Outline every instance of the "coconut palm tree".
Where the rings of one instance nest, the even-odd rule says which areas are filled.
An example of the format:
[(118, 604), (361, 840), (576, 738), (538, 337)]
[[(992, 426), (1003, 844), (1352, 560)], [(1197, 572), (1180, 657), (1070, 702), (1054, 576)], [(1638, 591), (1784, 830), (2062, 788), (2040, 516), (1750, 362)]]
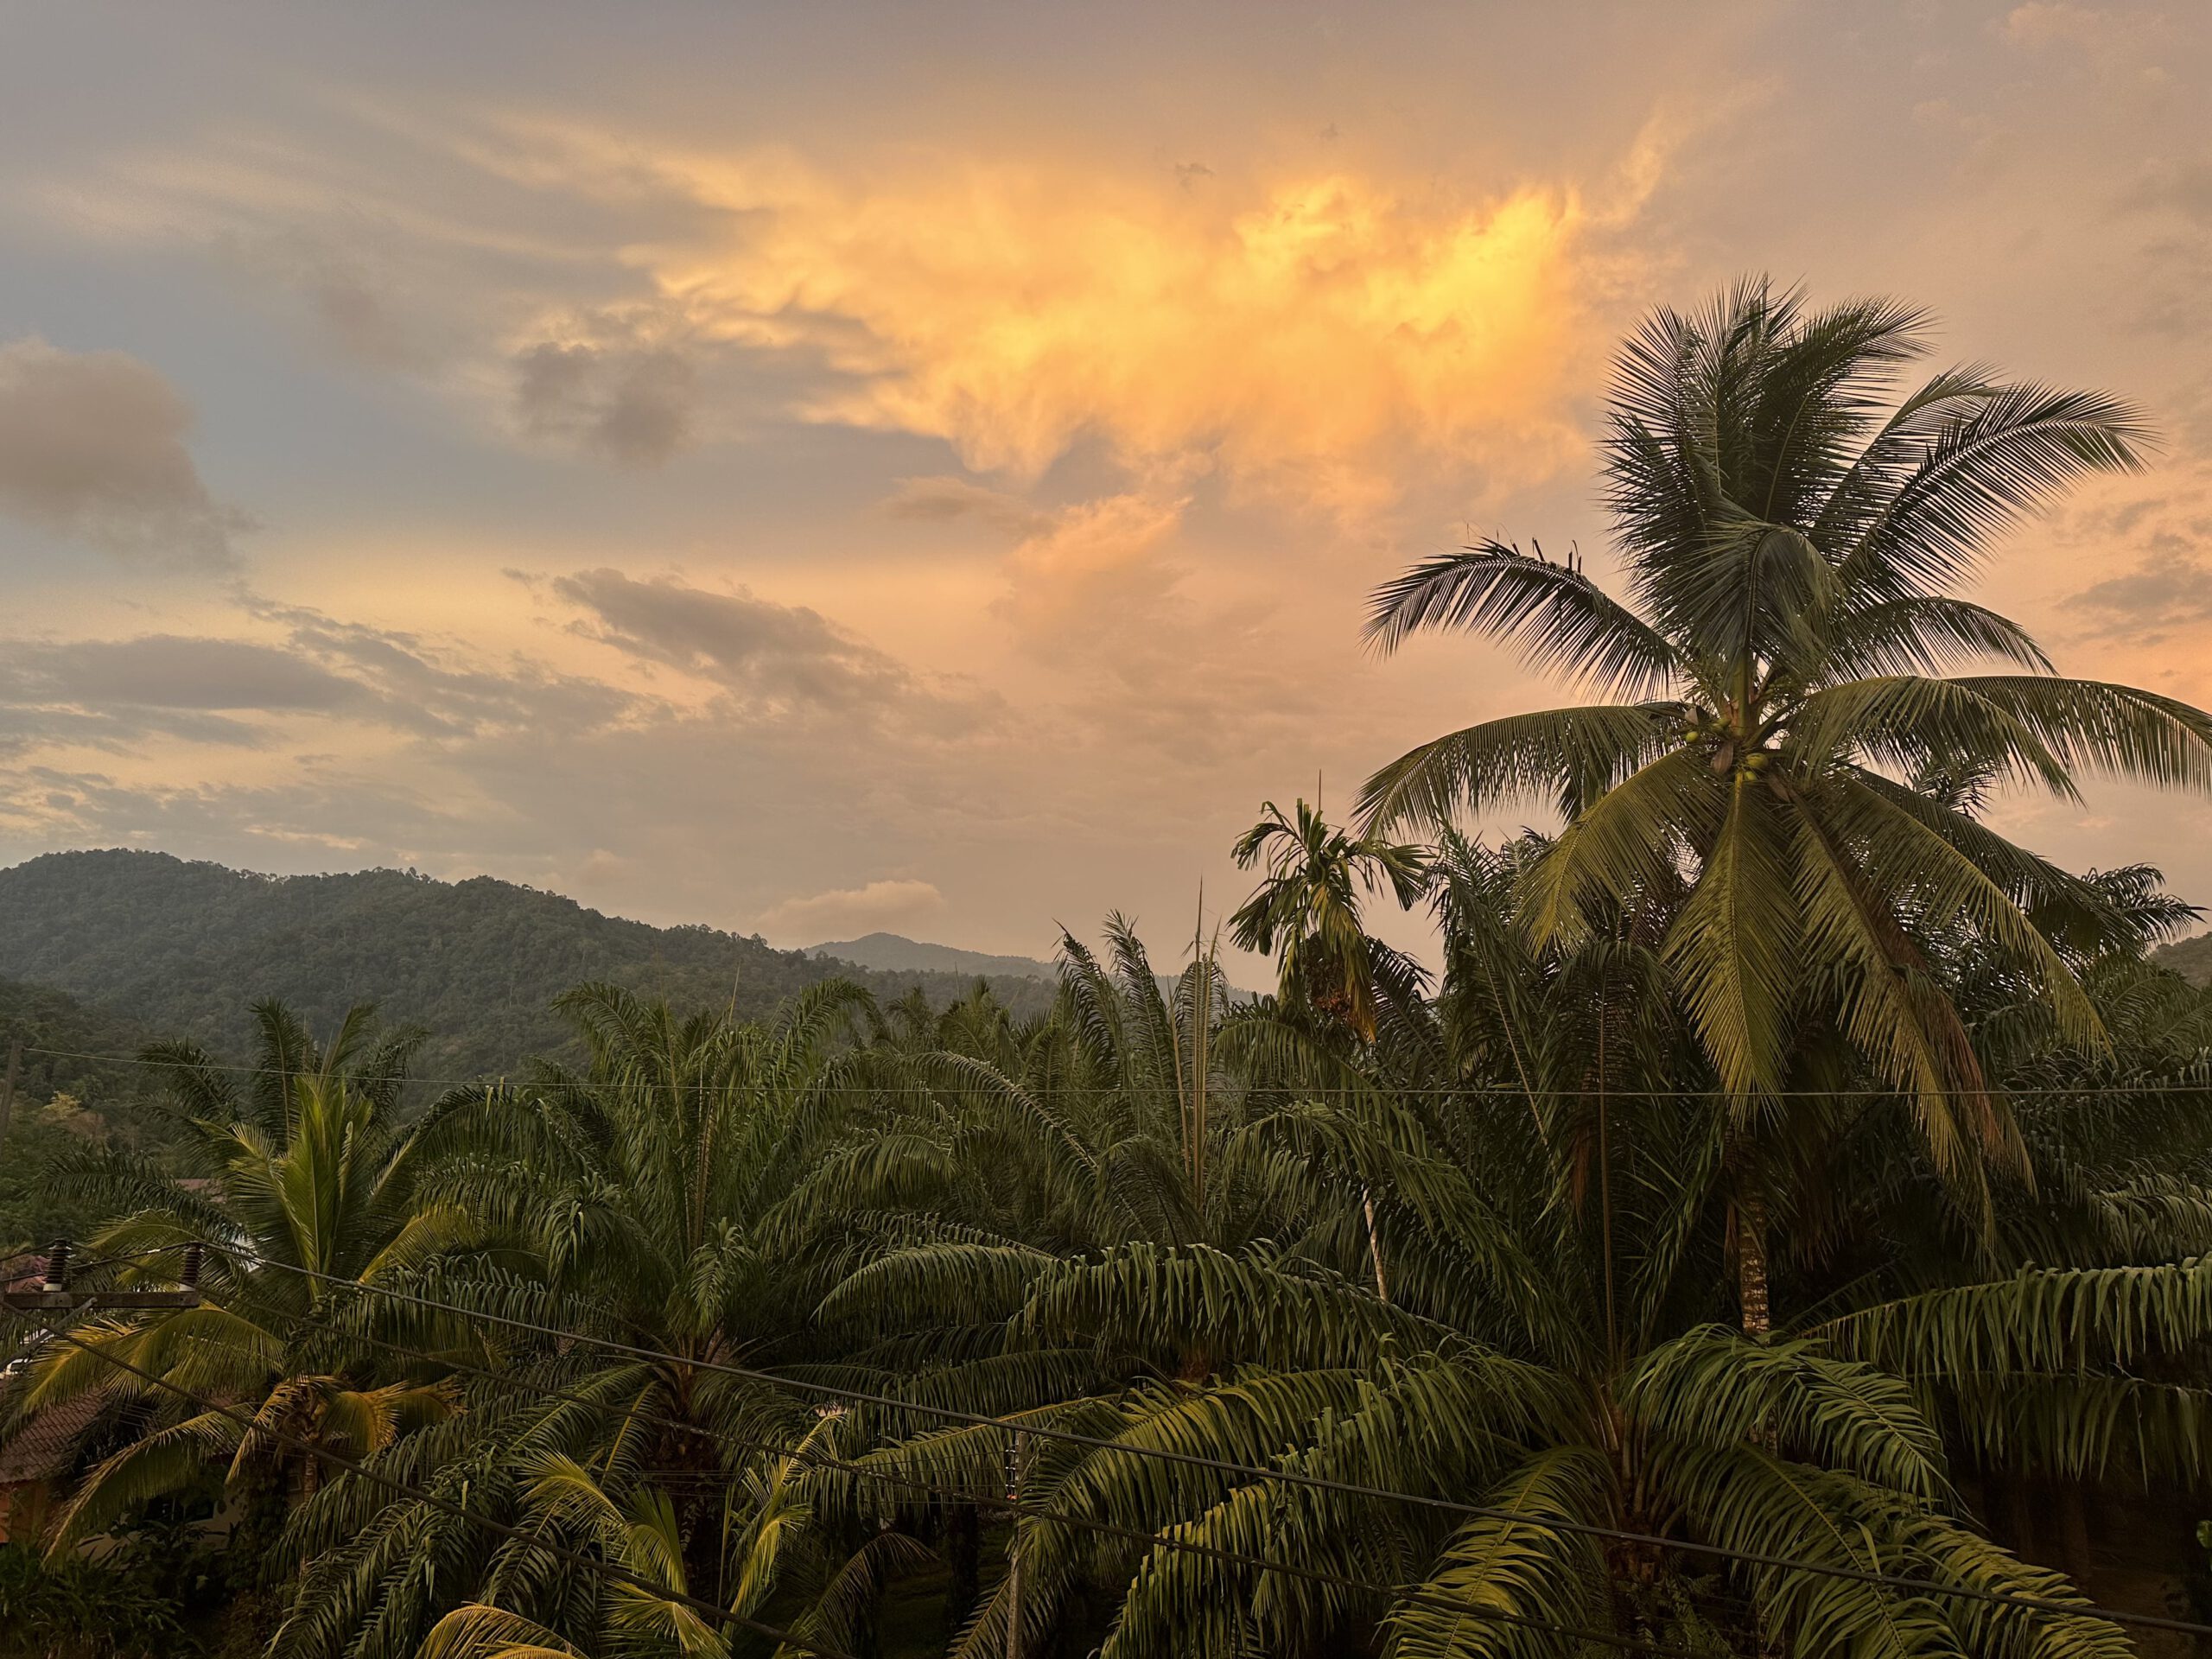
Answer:
[[(252, 1068), (227, 1068), (190, 1042), (156, 1045), (143, 1054), (165, 1074), (175, 1147), (163, 1162), (122, 1147), (90, 1150), (61, 1166), (64, 1179), (120, 1217), (92, 1238), (92, 1254), (111, 1263), (86, 1284), (174, 1285), (188, 1248), (199, 1247), (201, 1306), (178, 1313), (87, 1317), (70, 1331), (71, 1343), (41, 1341), (10, 1390), (9, 1418), (18, 1426), (88, 1395), (103, 1402), (86, 1441), (123, 1441), (91, 1466), (56, 1516), (49, 1546), (65, 1552), (152, 1498), (193, 1489), (225, 1467), (232, 1497), (267, 1505), (315, 1489), (322, 1465), (272, 1437), (279, 1433), (360, 1458), (450, 1411), (453, 1395), (441, 1382), (391, 1376), (331, 1326), (344, 1283), (386, 1283), (469, 1236), (474, 1224), (460, 1205), (426, 1199), (422, 1185), (438, 1114), (408, 1121), (400, 1109), (408, 1061), (419, 1039), (410, 1033), (376, 1039), (372, 1009), (356, 1007), (325, 1046), (283, 1004), (264, 1001), (252, 1008), (260, 1039)], [(110, 1362), (118, 1359), (229, 1408), (229, 1413), (196, 1409)], [(250, 1407), (257, 1428), (245, 1430), (230, 1413)]]
[(1566, 826), (1522, 884), (1526, 923), (1541, 939), (1587, 936), (1593, 910), (1642, 905), (1680, 885), (1660, 946), (1669, 978), (1718, 1077), (1735, 1125), (1746, 1319), (1764, 1322), (1764, 1174), (1792, 1089), (1828, 1085), (1845, 1065), (1862, 1065), (1909, 1100), (1933, 1163), (1948, 1180), (1974, 1185), (1992, 1166), (2025, 1175), (2024, 1147), (1925, 944), (1931, 931), (1960, 930), (2009, 965), (2072, 1045), (2105, 1041), (2096, 1009), (2054, 935), (2060, 915), (2091, 930), (2112, 918), (2105, 896), (2004, 838), (1923, 780), (1942, 776), (2030, 785), (2072, 799), (2083, 772), (2198, 790), (2212, 785), (2212, 715), (2146, 690), (2059, 677), (2024, 629), (1957, 593), (2005, 528), (2083, 474), (2139, 467), (2147, 435), (2134, 412), (2113, 397), (2009, 381), (1975, 365), (1947, 369), (1897, 397), (1896, 378), (1928, 348), (1924, 315), (1889, 301), (1854, 301), (1820, 312), (1762, 280), (1740, 284), (1698, 315), (1659, 310), (1625, 346), (1615, 370), (1605, 445), (1608, 502), (1629, 602), (1607, 594), (1573, 555), (1560, 562), (1493, 542), (1422, 563), (1378, 590), (1367, 632), (1384, 651), (1427, 628), (1461, 627), (1518, 645), (1529, 659), (1613, 699), (1491, 720), (1427, 742), (1377, 772), (1362, 795), (1362, 820), (1377, 830), (1546, 795)]

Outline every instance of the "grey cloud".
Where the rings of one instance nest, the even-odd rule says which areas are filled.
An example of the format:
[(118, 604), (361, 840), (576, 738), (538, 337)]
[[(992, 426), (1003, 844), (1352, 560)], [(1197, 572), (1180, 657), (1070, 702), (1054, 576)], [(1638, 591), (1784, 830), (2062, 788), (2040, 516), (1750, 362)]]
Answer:
[(329, 713), (372, 703), (368, 690), (285, 650), (245, 641), (155, 634), (127, 640), (83, 640), (55, 644), (14, 640), (0, 647), (0, 742), (14, 752), (41, 741), (118, 751), (149, 735), (231, 747), (258, 747), (267, 740), (266, 727), (238, 714)]
[(2147, 166), (2134, 188), (2123, 198), (2122, 206), (2139, 209), (2171, 211), (2198, 224), (2212, 226), (2212, 158), (2164, 159)]
[(0, 756), (17, 757), (59, 745), (119, 754), (130, 753), (150, 737), (218, 747), (255, 748), (266, 747), (272, 734), (264, 725), (212, 712), (152, 707), (91, 709), (16, 699), (0, 690)]
[(571, 892), (579, 869), (605, 849), (594, 868), (605, 885), (592, 902), (635, 902), (650, 916), (748, 925), (759, 911), (791, 893), (839, 887), (881, 868), (882, 847), (941, 836), (956, 815), (963, 785), (945, 776), (941, 754), (894, 735), (859, 732), (836, 744), (779, 724), (684, 717), (651, 709), (633, 724), (580, 732), (545, 726), (378, 755), (373, 764), (296, 755), (273, 782), (220, 781), (178, 769), (157, 783), (65, 760), (0, 757), (0, 863), (53, 846), (142, 845), (260, 868), (292, 869), (415, 864), (443, 875), (485, 871)]
[(2177, 626), (2212, 619), (2212, 565), (2177, 546), (2145, 559), (2133, 571), (2099, 582), (2073, 597), (2069, 605), (2093, 619), (2093, 632), (2101, 635), (2131, 637), (2151, 644)]
[(632, 717), (642, 701), (630, 693), (519, 659), (491, 665), (448, 665), (416, 637), (334, 620), (313, 611), (250, 601), (253, 614), (288, 628), (285, 643), (163, 634), (112, 640), (0, 641), (0, 744), (13, 753), (41, 741), (121, 750), (149, 735), (242, 747), (264, 746), (273, 736), (266, 717), (304, 714), (344, 717), (443, 742), (531, 728), (582, 732)]
[(349, 357), (378, 365), (399, 365), (410, 363), (413, 355), (403, 328), (386, 302), (355, 272), (334, 267), (317, 272), (304, 289), (313, 312), (327, 335)]
[(2139, 215), (2157, 229), (2137, 249), (2141, 270), (2131, 289), (2132, 308), (2138, 327), (2148, 334), (2192, 342), (2202, 331), (2207, 314), (2207, 277), (2212, 275), (2212, 157), (2162, 158), (2146, 166), (2115, 204), (2121, 213)]
[(292, 648), (345, 673), (371, 689), (391, 723), (414, 727), (433, 735), (454, 736), (540, 724), (567, 730), (594, 728), (616, 722), (637, 712), (640, 700), (632, 694), (588, 678), (556, 672), (526, 658), (515, 658), (491, 665), (454, 665), (416, 634), (338, 620), (310, 608), (251, 601), (252, 613), (288, 627)]
[[(326, 868), (328, 851), (372, 849), (384, 862), (413, 863), (415, 849), (452, 836), (454, 825), (436, 801), (386, 776), (372, 781), (299, 756), (281, 784), (253, 785), (205, 783), (155, 785), (125, 783), (105, 773), (36, 765), (0, 772), (0, 824), (11, 820), (18, 835), (28, 829), (40, 845), (144, 845), (195, 857), (222, 854), (236, 862), (241, 844), (264, 849), (318, 849), (303, 867)], [(264, 852), (251, 858), (256, 867), (296, 862)]]
[(871, 645), (849, 637), (810, 607), (785, 606), (743, 594), (711, 593), (666, 577), (641, 582), (609, 568), (556, 580), (554, 591), (594, 615), (590, 635), (636, 656), (706, 677), (748, 697), (834, 710), (881, 707), (917, 692), (913, 677), (905, 666)]
[(2077, 512), (2069, 522), (2069, 538), (2112, 572), (2069, 597), (2063, 603), (2091, 639), (2126, 639), (2144, 645), (2158, 643), (2175, 632), (2212, 619), (2212, 464), (2201, 460), (2192, 467), (2171, 471), (2152, 489)]
[(514, 361), (516, 416), (531, 435), (566, 440), (620, 465), (648, 467), (662, 464), (687, 447), (692, 437), (698, 398), (696, 373), (688, 360), (669, 349), (620, 350), (587, 345), (544, 342), (518, 353)]
[(397, 370), (421, 367), (428, 359), (423, 342), (394, 300), (389, 283), (364, 253), (297, 227), (267, 232), (229, 227), (213, 238), (213, 252), (226, 266), (295, 297), (316, 334), (342, 358), (375, 368)]
[(17, 687), (54, 701), (208, 710), (328, 711), (361, 702), (365, 690), (289, 651), (247, 641), (173, 635), (149, 635), (125, 640), (87, 640), (18, 649), (13, 659)]
[(1018, 537), (1027, 537), (1046, 531), (1054, 522), (1052, 516), (1014, 497), (952, 476), (906, 477), (882, 504), (883, 511), (892, 518), (913, 521), (951, 521), (965, 518), (973, 518)]
[(119, 554), (207, 567), (232, 563), (232, 537), (251, 524), (245, 516), (211, 496), (185, 443), (193, 411), (171, 384), (147, 364), (119, 352), (70, 353), (29, 337), (0, 346), (0, 509), (51, 531)]

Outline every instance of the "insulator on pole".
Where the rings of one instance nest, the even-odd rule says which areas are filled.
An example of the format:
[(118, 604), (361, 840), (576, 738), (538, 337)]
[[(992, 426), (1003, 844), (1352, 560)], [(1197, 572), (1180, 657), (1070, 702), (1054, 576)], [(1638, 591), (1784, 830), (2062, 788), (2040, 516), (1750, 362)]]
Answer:
[(201, 1268), (203, 1257), (203, 1245), (196, 1241), (185, 1245), (180, 1274), (180, 1284), (188, 1288), (196, 1288)]
[(49, 1292), (67, 1289), (71, 1243), (65, 1237), (55, 1240), (50, 1248), (47, 1262), (44, 1288)]

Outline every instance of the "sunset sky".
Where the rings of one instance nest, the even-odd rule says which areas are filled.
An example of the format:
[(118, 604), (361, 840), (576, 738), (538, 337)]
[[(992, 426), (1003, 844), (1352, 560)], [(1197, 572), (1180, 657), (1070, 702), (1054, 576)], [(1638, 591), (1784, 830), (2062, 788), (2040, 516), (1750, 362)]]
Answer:
[[(2212, 6), (2045, 3), (1295, 5), (498, 5), (9, 7), (0, 67), (0, 863), (58, 848), (138, 845), (274, 872), (409, 866), (446, 878), (488, 872), (655, 922), (704, 921), (794, 945), (882, 928), (980, 949), (1049, 954), (1054, 927), (1132, 912), (1166, 956), (1245, 888), (1227, 849), (1267, 798), (1342, 808), (1375, 766), (1450, 726), (1570, 697), (1489, 645), (1442, 638), (1378, 662), (1357, 641), (1363, 595), (1409, 560), (1493, 533), (1607, 561), (1591, 449), (1611, 343), (1645, 310), (1763, 270), (1823, 298), (1894, 292), (1939, 315), (1943, 353), (2134, 398), (2164, 435), (2152, 472), (2099, 485), (2005, 543), (1981, 594), (2036, 628), (2063, 670), (2212, 701)], [(2075, 868), (2150, 860), (2190, 899), (2212, 902), (2212, 804), (2100, 790), (2083, 805), (2008, 799), (2004, 826)]]

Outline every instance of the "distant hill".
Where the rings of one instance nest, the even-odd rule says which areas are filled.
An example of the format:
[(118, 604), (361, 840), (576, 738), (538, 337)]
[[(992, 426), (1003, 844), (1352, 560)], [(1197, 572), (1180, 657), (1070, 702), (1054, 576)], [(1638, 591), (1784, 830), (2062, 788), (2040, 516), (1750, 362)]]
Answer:
[[(499, 1074), (540, 1053), (570, 1051), (569, 1028), (548, 1009), (554, 996), (582, 980), (606, 979), (688, 1006), (734, 1007), (741, 1016), (764, 1016), (804, 987), (842, 972), (838, 963), (704, 926), (660, 927), (601, 914), (559, 895), (484, 877), (449, 884), (400, 870), (276, 878), (144, 851), (49, 854), (0, 871), (0, 976), (36, 982), (105, 1005), (149, 1034), (190, 1036), (224, 1051), (238, 1052), (249, 1039), (246, 1006), (257, 997), (280, 996), (326, 1032), (353, 1001), (374, 1001), (388, 1022), (423, 1026), (430, 1034), (417, 1071), (450, 1078)], [(972, 988), (974, 973), (864, 970), (852, 975), (887, 1001), (918, 987), (932, 1001), (947, 1002)], [(1025, 1013), (1045, 1007), (1050, 989), (1026, 974), (993, 978), (994, 990)]]
[(1054, 964), (1037, 958), (989, 954), (911, 939), (880, 931), (853, 940), (807, 946), (804, 954), (814, 958), (832, 958), (874, 969), (893, 971), (941, 971), (972, 976), (1020, 977), (1051, 982), (1057, 978)]
[[(807, 946), (804, 954), (818, 960), (843, 962), (880, 971), (909, 973), (931, 971), (961, 976), (969, 980), (980, 975), (994, 982), (1033, 980), (1047, 988), (1057, 986), (1058, 969), (1053, 963), (1026, 957), (995, 955), (911, 939), (880, 931), (857, 939)], [(1178, 979), (1175, 974), (1154, 973), (1162, 992), (1172, 994)], [(1248, 1001), (1254, 994), (1231, 986), (1229, 995), (1233, 1003)]]
[(2161, 965), (2177, 972), (2195, 985), (2212, 988), (2212, 932), (2162, 946), (2153, 953), (2153, 959)]

